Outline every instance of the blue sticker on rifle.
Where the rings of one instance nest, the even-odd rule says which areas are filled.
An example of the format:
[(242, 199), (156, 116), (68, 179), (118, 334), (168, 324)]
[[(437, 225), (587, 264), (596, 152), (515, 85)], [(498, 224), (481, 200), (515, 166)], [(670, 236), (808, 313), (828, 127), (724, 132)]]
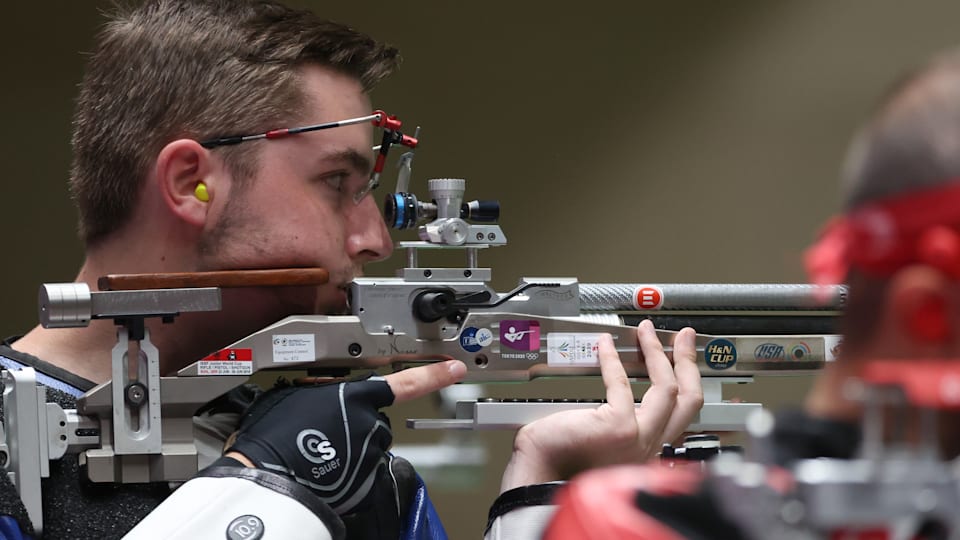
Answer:
[(735, 365), (737, 358), (737, 353), (736, 348), (730, 340), (724, 339), (714, 339), (707, 344), (704, 350), (704, 356), (706, 364), (711, 368), (717, 370), (725, 370)]
[(460, 337), (460, 344), (463, 349), (468, 352), (477, 352), (493, 343), (493, 336), (492, 331), (486, 328), (467, 327), (462, 333)]

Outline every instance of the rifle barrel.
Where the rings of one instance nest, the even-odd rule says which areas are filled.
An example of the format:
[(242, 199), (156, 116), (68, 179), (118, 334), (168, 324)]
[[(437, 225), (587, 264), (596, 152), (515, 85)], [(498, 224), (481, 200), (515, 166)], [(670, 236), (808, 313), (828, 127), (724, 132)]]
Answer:
[(748, 311), (841, 311), (846, 301), (847, 287), (842, 285), (826, 286), (803, 284), (660, 284), (585, 283), (579, 286), (581, 311), (653, 312), (657, 310), (670, 311), (705, 311), (712, 310), (735, 311), (743, 310)]

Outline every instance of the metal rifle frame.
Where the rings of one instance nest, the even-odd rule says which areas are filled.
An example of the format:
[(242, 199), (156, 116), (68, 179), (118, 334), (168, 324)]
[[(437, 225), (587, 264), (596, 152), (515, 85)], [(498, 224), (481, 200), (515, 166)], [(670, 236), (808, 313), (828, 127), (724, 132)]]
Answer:
[[(0, 460), (17, 489), (39, 534), (43, 530), (40, 479), (49, 475), (49, 460), (76, 453), (94, 482), (132, 483), (188, 480), (200, 467), (192, 416), (203, 405), (265, 369), (340, 373), (354, 369), (394, 367), (458, 358), (468, 364), (467, 382), (517, 382), (545, 376), (591, 376), (599, 374), (595, 349), (599, 334), (611, 333), (629, 377), (645, 377), (634, 326), (641, 318), (653, 318), (666, 353), (672, 355), (672, 339), (680, 326), (697, 326), (697, 359), (704, 381), (705, 405), (691, 430), (739, 430), (759, 404), (729, 403), (722, 400), (721, 384), (750, 381), (756, 375), (793, 374), (817, 369), (830, 359), (837, 340), (832, 334), (834, 321), (844, 302), (845, 287), (821, 289), (806, 285), (581, 284), (574, 278), (524, 278), (513, 292), (499, 293), (490, 288), (491, 269), (479, 267), (479, 251), (507, 243), (488, 202), (462, 203), (465, 181), (457, 179), (434, 179), (429, 182), (432, 203), (420, 203), (408, 192), (393, 193), (393, 222), (418, 227), (420, 241), (400, 243), (407, 250), (406, 267), (394, 278), (357, 278), (351, 286), (351, 315), (308, 315), (287, 317), (165, 377), (159, 373), (160, 353), (152, 344), (143, 319), (157, 316), (169, 322), (183, 312), (220, 310), (220, 287), (213, 286), (91, 292), (85, 283), (45, 284), (40, 289), (40, 319), (44, 327), (83, 327), (93, 319), (113, 319), (118, 325), (118, 342), (112, 353), (113, 379), (82, 396), (73, 411), (48, 402), (31, 369), (2, 371), (5, 437), (0, 443)], [(454, 404), (455, 418), (408, 420), (411, 427), (427, 429), (511, 429), (557, 410), (598, 405), (567, 400), (496, 402), (474, 399)], [(418, 255), (425, 250), (463, 250), (467, 265), (457, 268), (422, 266)], [(410, 154), (402, 158), (401, 180), (409, 177)], [(201, 279), (205, 285), (216, 285), (216, 279)]]

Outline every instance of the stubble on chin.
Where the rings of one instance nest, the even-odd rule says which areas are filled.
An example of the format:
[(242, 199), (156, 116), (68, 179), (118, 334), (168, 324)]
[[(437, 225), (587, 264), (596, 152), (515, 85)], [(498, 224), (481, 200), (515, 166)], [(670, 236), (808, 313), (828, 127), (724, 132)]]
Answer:
[[(342, 315), (350, 313), (349, 305), (344, 303), (342, 290), (356, 277), (362, 275), (362, 268), (346, 262), (337, 268), (325, 267), (329, 274), (329, 283), (315, 287), (300, 286), (259, 288), (242, 296), (249, 308), (258, 309), (268, 320), (264, 326), (289, 315), (311, 315), (315, 314)], [(305, 267), (317, 265), (292, 261), (277, 265), (244, 265), (232, 255), (231, 246), (242, 245), (244, 250), (265, 261), (275, 258), (261, 242), (270, 242), (262, 238), (258, 228), (247, 216), (247, 205), (242, 194), (234, 194), (227, 202), (217, 222), (203, 234), (198, 245), (201, 271), (232, 269)]]

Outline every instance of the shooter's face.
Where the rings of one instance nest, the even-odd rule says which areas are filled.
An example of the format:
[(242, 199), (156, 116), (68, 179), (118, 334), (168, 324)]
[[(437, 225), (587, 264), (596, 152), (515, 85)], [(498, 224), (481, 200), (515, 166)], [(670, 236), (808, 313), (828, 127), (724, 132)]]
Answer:
[[(236, 269), (322, 266), (330, 272), (330, 283), (316, 289), (280, 288), (261, 295), (252, 309), (261, 309), (267, 318), (295, 314), (343, 312), (346, 300), (345, 286), (360, 273), (364, 263), (386, 258), (392, 252), (392, 243), (373, 195), (368, 195), (357, 205), (352, 196), (368, 183), (372, 166), (372, 125), (358, 124), (296, 135), (288, 138), (250, 143), (259, 154), (256, 174), (239, 188), (233, 183), (225, 203), (204, 232), (202, 252), (204, 266), (211, 269)], [(369, 115), (371, 106), (359, 83), (350, 77), (320, 66), (306, 66), (300, 72), (307, 103), (296, 125), (328, 122)]]

